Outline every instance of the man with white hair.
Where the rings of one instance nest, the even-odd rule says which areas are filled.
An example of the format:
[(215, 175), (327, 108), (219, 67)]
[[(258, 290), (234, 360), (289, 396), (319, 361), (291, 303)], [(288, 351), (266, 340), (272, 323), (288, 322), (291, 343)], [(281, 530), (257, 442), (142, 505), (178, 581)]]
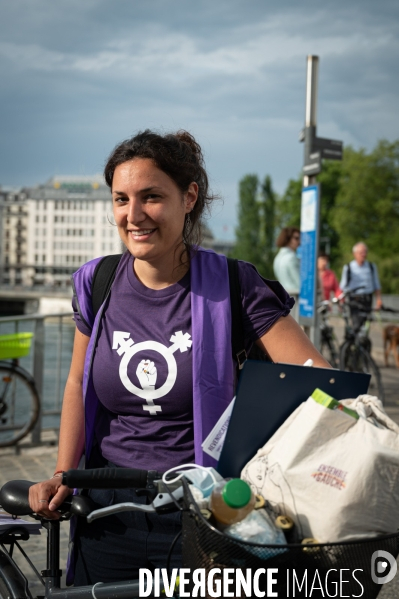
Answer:
[[(356, 297), (356, 301), (362, 305), (366, 310), (372, 308), (373, 295), (375, 295), (376, 301), (375, 307), (378, 309), (382, 306), (381, 289), (376, 265), (366, 260), (368, 249), (365, 243), (359, 242), (353, 246), (352, 251), (355, 258), (350, 263), (344, 266), (340, 284), (340, 288), (345, 292), (353, 290)], [(354, 328), (358, 328), (362, 323), (359, 318), (357, 309), (352, 309), (351, 311)]]

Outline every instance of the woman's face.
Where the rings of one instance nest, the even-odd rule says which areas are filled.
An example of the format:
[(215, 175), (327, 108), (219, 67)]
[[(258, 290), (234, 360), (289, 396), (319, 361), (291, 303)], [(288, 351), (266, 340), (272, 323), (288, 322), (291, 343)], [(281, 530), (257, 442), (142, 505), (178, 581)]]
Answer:
[(290, 247), (292, 250), (296, 251), (300, 244), (300, 233), (299, 231), (295, 231), (291, 237), (290, 242), (289, 240), (288, 247)]
[(318, 267), (318, 270), (322, 272), (328, 269), (328, 260), (324, 257), (318, 257), (317, 263)]
[(198, 187), (194, 182), (190, 184), (187, 192), (182, 193), (174, 181), (164, 172), (156, 167), (151, 159), (135, 158), (117, 166), (114, 173), (112, 187), (113, 211), (115, 220), (121, 240), (136, 259), (146, 261), (157, 267), (174, 265), (176, 258), (176, 248), (182, 244), (182, 235), (186, 214), (192, 210), (197, 199)]

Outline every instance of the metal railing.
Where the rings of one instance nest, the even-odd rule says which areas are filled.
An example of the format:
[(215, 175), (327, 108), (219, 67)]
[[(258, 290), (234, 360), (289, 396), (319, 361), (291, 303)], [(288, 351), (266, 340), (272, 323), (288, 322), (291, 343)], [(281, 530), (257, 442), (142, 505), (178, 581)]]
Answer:
[(25, 331), (34, 333), (32, 348), (29, 356), (20, 359), (21, 365), (32, 374), (35, 380), (41, 402), (41, 406), (39, 419), (32, 433), (31, 441), (32, 445), (40, 445), (42, 441), (42, 431), (47, 430), (54, 430), (58, 431), (61, 411), (63, 392), (70, 365), (75, 327), (72, 318), (72, 312), (52, 314), (33, 314), (18, 316), (0, 317), (0, 334), (4, 334)]

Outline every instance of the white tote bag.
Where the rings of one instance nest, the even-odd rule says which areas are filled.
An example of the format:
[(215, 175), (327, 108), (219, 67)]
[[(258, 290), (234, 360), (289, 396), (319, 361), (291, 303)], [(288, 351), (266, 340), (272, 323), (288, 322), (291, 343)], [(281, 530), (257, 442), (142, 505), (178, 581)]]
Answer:
[[(399, 526), (399, 428), (385, 413), (379, 400), (369, 395), (363, 395), (354, 400), (332, 401), (341, 409), (329, 409), (312, 398), (300, 405), (266, 444), (244, 468), (241, 475), (251, 486), (256, 493), (260, 493), (269, 503), (276, 514), (285, 514), (293, 517), (300, 538), (312, 537), (321, 542), (334, 542), (395, 532)], [(343, 411), (341, 406), (347, 406), (356, 411), (355, 417)]]

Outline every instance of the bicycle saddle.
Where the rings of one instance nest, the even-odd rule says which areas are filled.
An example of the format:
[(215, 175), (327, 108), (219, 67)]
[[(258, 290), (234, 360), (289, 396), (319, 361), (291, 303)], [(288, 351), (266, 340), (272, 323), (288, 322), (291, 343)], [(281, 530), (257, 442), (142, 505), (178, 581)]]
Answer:
[[(16, 516), (32, 515), (34, 513), (30, 507), (28, 498), (29, 492), (29, 488), (36, 483), (24, 480), (13, 480), (6, 483), (0, 490), (0, 504), (3, 509), (9, 513)], [(68, 512), (80, 516), (86, 516), (95, 509), (95, 505), (89, 497), (80, 495), (69, 495), (59, 508), (58, 511), (64, 513)]]

